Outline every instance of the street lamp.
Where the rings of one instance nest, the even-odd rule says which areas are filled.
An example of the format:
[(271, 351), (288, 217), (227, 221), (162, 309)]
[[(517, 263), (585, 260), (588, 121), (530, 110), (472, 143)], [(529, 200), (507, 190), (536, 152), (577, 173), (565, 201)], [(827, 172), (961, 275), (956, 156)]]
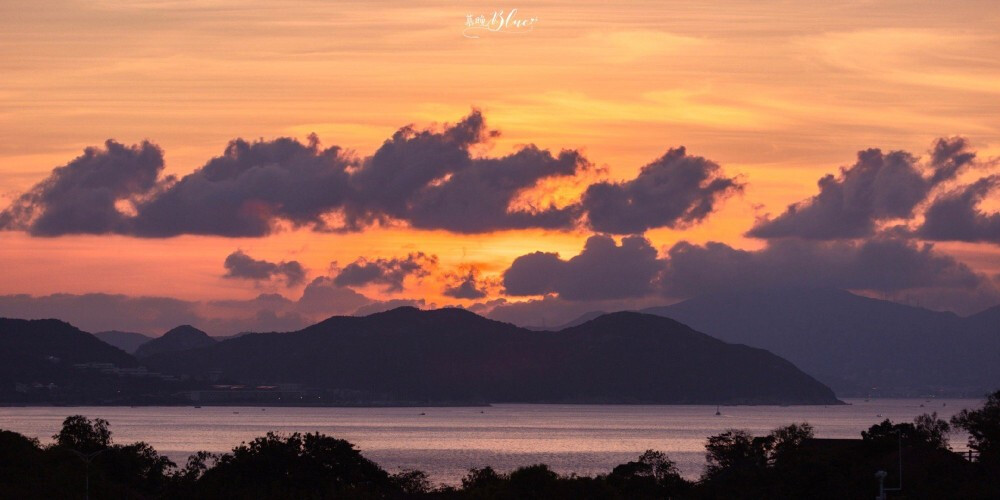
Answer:
[(89, 466), (91, 463), (97, 456), (105, 451), (105, 449), (103, 449), (87, 454), (81, 452), (74, 449), (68, 448), (73, 453), (85, 463), (85, 500), (89, 500)]

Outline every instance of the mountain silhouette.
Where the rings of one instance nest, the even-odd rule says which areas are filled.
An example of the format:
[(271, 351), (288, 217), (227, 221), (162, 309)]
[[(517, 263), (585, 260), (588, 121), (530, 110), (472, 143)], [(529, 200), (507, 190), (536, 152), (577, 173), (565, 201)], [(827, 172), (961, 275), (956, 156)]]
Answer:
[(142, 358), (164, 353), (176, 352), (205, 347), (215, 344), (217, 341), (202, 331), (190, 325), (183, 325), (174, 328), (157, 338), (152, 339), (138, 347), (135, 352), (135, 357)]
[(784, 289), (710, 294), (665, 307), (650, 308), (642, 311), (675, 319), (722, 340), (761, 347), (787, 359), (806, 372), (834, 388), (842, 396), (876, 393), (884, 395), (909, 396), (932, 394), (980, 396), (1000, 384), (1000, 306), (965, 319), (949, 312), (940, 312), (856, 295), (846, 291), (830, 289)]
[(102, 341), (118, 348), (130, 354), (134, 354), (138, 347), (154, 338), (140, 333), (113, 330), (94, 333), (93, 335)]
[(128, 398), (132, 401), (151, 392), (167, 393), (160, 382), (138, 377), (122, 377), (116, 370), (138, 370), (136, 359), (123, 351), (103, 342), (93, 336), (59, 320), (28, 320), (0, 318), (0, 401), (21, 404), (41, 403), (78, 404), (91, 404), (118, 401)]
[(143, 359), (154, 370), (198, 378), (214, 374), (246, 384), (297, 383), (330, 390), (368, 394), (370, 398), (391, 401), (452, 402), (689, 403), (838, 404), (832, 391), (788, 362), (764, 350), (721, 342), (675, 321), (652, 315), (626, 312), (609, 314), (558, 332), (539, 332), (492, 320), (455, 308), (423, 311), (405, 307), (363, 317), (333, 317), (297, 332), (251, 334), (195, 349), (156, 354)]

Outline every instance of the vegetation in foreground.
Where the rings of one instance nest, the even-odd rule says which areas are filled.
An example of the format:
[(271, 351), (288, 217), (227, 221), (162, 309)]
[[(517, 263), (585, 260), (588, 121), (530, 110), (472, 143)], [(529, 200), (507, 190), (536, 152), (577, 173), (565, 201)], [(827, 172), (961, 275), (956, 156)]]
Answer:
[[(904, 482), (898, 498), (996, 498), (1000, 490), (1000, 391), (996, 391), (979, 410), (964, 410), (947, 423), (934, 414), (918, 416), (912, 423), (893, 423), (887, 420), (864, 431), (859, 440), (815, 440), (810, 424), (790, 424), (761, 437), (736, 429), (709, 437), (706, 443), (706, 468), (700, 480), (689, 481), (680, 476), (674, 463), (662, 452), (648, 450), (634, 461), (619, 465), (607, 474), (590, 477), (557, 474), (544, 464), (522, 467), (505, 474), (488, 467), (470, 470), (459, 486), (432, 486), (422, 471), (405, 471), (392, 475), (362, 455), (350, 442), (319, 434), (265, 435), (221, 455), (201, 452), (190, 457), (185, 465), (179, 467), (145, 443), (114, 444), (107, 421), (71, 415), (49, 446), (14, 432), (0, 430), (0, 498), (83, 498), (89, 489), (90, 498), (274, 498), (278, 499), (363, 498), (521, 499), (549, 498), (641, 499), (646, 498), (864, 498), (877, 494), (876, 470), (887, 471), (886, 487), (897, 486), (901, 452)], [(948, 450), (947, 435), (952, 426), (968, 431), (974, 461)]]

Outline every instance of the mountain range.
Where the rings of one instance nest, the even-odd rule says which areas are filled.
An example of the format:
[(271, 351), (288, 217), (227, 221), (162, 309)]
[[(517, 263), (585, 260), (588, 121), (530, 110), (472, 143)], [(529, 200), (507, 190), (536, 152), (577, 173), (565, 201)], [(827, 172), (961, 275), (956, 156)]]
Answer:
[(646, 314), (624, 312), (605, 315), (575, 327), (556, 332), (536, 332), (453, 308), (424, 311), (406, 307), (363, 317), (334, 317), (297, 332), (246, 335), (203, 348), (150, 356), (142, 361), (157, 371), (194, 377), (218, 376), (251, 384), (293, 382), (342, 391), (369, 393), (373, 397), (397, 401), (564, 402), (583, 403), (799, 403), (828, 404), (838, 402), (831, 391), (784, 360), (764, 350), (721, 342), (675, 321)]
[(726, 342), (742, 343), (766, 349), (784, 358), (833, 388), (841, 396), (881, 395), (892, 396), (913, 396), (930, 394), (980, 396), (1000, 386), (1000, 306), (966, 317), (861, 296), (835, 289), (786, 289), (720, 293), (702, 296), (664, 307), (646, 309), (641, 312), (672, 318)]
[(191, 326), (180, 327), (144, 345), (146, 355), (137, 358), (61, 321), (4, 320), (0, 325), (0, 346), (5, 368), (0, 374), (0, 400), (33, 401), (46, 397), (46, 389), (23, 391), (24, 386), (58, 386), (60, 402), (82, 402), (67, 390), (85, 391), (84, 378), (103, 377), (95, 402), (110, 401), (124, 390), (136, 398), (163, 402), (188, 390), (210, 390), (225, 382), (229, 387), (294, 386), (311, 388), (312, 394), (349, 395), (350, 401), (386, 404), (462, 404), (504, 402), (762, 404), (839, 404), (832, 391), (785, 360), (764, 350), (719, 341), (668, 318), (631, 312), (611, 313), (558, 332), (534, 331), (491, 320), (462, 309), (418, 310), (410, 307), (361, 317), (333, 317), (297, 332), (248, 334), (217, 342)]

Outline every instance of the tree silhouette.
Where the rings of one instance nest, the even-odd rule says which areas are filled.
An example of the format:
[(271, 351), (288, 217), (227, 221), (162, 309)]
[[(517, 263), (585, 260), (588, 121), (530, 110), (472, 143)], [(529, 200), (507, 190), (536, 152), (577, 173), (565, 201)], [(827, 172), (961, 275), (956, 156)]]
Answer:
[(1000, 389), (988, 396), (987, 400), (982, 408), (978, 410), (972, 410), (964, 409), (958, 414), (952, 418), (953, 425), (964, 430), (969, 433), (969, 447), (978, 452), (981, 461), (995, 465), (1000, 464)]

